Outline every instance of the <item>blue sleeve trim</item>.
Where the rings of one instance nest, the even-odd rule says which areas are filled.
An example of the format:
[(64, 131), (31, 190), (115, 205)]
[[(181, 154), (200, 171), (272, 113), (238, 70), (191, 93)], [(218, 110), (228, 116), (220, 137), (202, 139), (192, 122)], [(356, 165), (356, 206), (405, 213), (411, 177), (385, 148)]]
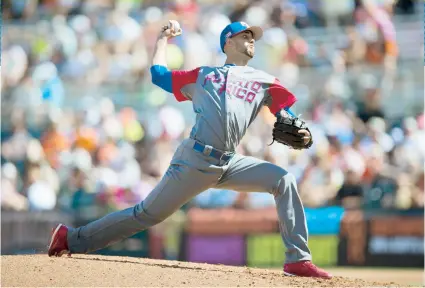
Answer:
[(150, 69), (152, 77), (152, 83), (170, 93), (172, 93), (172, 73), (167, 67), (160, 65), (152, 65)]
[(293, 117), (296, 117), (296, 115), (291, 111), (289, 107), (287, 107), (283, 109), (285, 110), (285, 111)]

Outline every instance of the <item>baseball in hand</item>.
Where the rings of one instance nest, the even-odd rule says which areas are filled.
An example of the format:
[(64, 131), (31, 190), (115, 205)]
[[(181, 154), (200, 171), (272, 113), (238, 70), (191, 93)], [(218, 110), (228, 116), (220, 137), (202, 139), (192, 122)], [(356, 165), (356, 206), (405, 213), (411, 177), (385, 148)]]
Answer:
[(168, 25), (170, 29), (173, 36), (177, 36), (182, 34), (182, 30), (179, 23), (175, 20), (169, 20), (169, 24)]

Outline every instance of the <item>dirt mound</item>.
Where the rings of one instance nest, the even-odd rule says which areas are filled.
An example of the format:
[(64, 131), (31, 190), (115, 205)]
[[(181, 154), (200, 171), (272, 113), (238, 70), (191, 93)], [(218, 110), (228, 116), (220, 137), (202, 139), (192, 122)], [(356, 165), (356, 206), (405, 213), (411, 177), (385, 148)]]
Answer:
[(340, 277), (335, 277), (330, 280), (325, 280), (283, 276), (281, 272), (276, 270), (256, 269), (252, 268), (158, 260), (139, 258), (117, 257), (109, 257), (94, 255), (77, 255), (70, 257), (50, 258), (45, 255), (27, 255), (23, 256), (1, 256), (1, 283), (3, 287), (20, 286), (30, 286), (34, 287), (47, 286), (61, 287), (65, 286), (80, 287), (105, 287), (110, 286), (131, 287), (203, 287), (295, 287), (345, 287), (398, 286), (393, 283), (378, 283)]

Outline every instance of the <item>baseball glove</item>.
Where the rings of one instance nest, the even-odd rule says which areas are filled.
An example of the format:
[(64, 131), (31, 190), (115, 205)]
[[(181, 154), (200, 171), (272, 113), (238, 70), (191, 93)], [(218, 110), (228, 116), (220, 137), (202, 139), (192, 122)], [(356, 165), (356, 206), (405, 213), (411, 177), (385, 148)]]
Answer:
[(277, 114), (277, 119), (274, 125), (273, 131), (272, 133), (273, 137), (273, 141), (270, 145), (276, 141), (289, 147), (293, 149), (301, 150), (310, 148), (313, 143), (312, 137), (306, 145), (304, 141), (305, 134), (299, 133), (300, 130), (305, 130), (310, 131), (306, 125), (305, 121), (301, 120), (300, 118), (289, 115), (286, 111), (283, 110)]

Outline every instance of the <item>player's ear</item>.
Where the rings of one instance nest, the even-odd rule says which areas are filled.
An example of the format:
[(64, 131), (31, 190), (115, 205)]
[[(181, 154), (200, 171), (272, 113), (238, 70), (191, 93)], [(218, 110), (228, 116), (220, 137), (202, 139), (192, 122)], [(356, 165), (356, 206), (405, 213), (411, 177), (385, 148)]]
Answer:
[(230, 38), (229, 37), (226, 41), (225, 46), (225, 51), (226, 51), (230, 50), (228, 49), (234, 46), (234, 43), (232, 39)]

